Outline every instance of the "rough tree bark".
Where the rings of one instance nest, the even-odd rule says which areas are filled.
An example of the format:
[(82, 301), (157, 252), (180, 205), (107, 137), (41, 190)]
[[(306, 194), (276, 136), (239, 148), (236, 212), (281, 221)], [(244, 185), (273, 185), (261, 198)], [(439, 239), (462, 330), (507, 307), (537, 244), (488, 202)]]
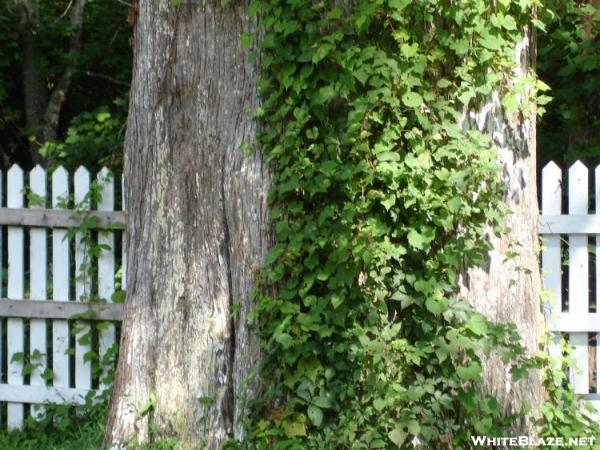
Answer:
[[(544, 331), (544, 320), (540, 302), (541, 286), (538, 257), (538, 213), (536, 171), (536, 146), (535, 133), (536, 115), (534, 110), (524, 117), (516, 113), (507, 113), (502, 106), (500, 97), (496, 91), (479, 110), (467, 112), (469, 126), (488, 133), (499, 150), (499, 156), (502, 167), (502, 175), (506, 190), (505, 201), (510, 212), (502, 224), (511, 230), (500, 238), (491, 237), (493, 247), (485, 267), (469, 270), (463, 280), (462, 293), (479, 311), (496, 323), (514, 323), (521, 334), (522, 342), (531, 356), (539, 352), (540, 338)], [(541, 405), (545, 399), (540, 370), (531, 371), (525, 379), (515, 383), (511, 378), (510, 367), (503, 363), (498, 354), (493, 353), (484, 359), (481, 390), (496, 397), (505, 413), (516, 413), (526, 404), (531, 408), (531, 417), (539, 417)], [(535, 57), (534, 37), (528, 29), (523, 40), (515, 51), (521, 67), (515, 75), (526, 73), (532, 65)], [(535, 423), (530, 420), (516, 421), (512, 428), (517, 435), (536, 436)], [(517, 252), (517, 257), (510, 258), (511, 252)]]
[[(259, 155), (246, 156), (240, 147), (253, 139), (254, 127), (248, 112), (257, 105), (256, 71), (248, 50), (241, 46), (242, 33), (255, 31), (255, 23), (246, 14), (246, 1), (236, 1), (224, 6), (219, 0), (185, 1), (175, 8), (169, 0), (140, 0), (134, 38), (134, 70), (125, 148), (125, 169), (128, 216), (127, 240), (128, 262), (128, 291), (117, 372), (105, 441), (108, 446), (133, 445), (151, 439), (150, 425), (158, 429), (158, 435), (176, 435), (184, 449), (197, 445), (214, 450), (228, 438), (241, 433), (238, 420), (244, 404), (235, 394), (253, 389), (242, 384), (258, 360), (258, 345), (244, 321), (250, 308), (249, 290), (269, 245), (266, 193), (269, 181), (267, 167)], [(139, 411), (153, 399), (157, 399), (145, 416), (139, 417)]]

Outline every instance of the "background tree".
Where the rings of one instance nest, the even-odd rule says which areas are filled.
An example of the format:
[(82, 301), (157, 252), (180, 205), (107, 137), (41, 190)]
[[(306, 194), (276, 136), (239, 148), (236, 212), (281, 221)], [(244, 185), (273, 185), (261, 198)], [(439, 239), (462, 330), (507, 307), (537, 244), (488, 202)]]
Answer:
[(106, 444), (143, 442), (163, 436), (176, 436), (183, 447), (190, 448), (198, 443), (206, 449), (216, 449), (237, 430), (245, 377), (256, 364), (258, 348), (247, 328), (250, 289), (268, 245), (266, 194), (268, 174), (260, 155), (245, 156), (241, 145), (253, 139), (254, 127), (249, 114), (257, 105), (257, 75), (248, 49), (242, 47), (242, 34), (255, 32), (255, 24), (246, 13), (247, 2), (183, 2), (176, 7), (168, 0), (140, 1), (134, 37), (134, 68), (125, 149), (126, 198), (129, 221), (127, 230), (128, 290), (118, 367), (107, 430)]
[[(119, 0), (101, 1), (87, 0), (44, 2), (36, 0), (11, 0), (0, 4), (0, 52), (3, 56), (0, 66), (0, 147), (4, 167), (16, 161), (26, 167), (43, 160), (61, 161), (70, 166), (83, 163), (93, 166), (105, 163), (119, 168), (122, 152), (121, 148), (125, 110), (120, 104), (112, 104), (116, 99), (125, 97), (128, 91), (131, 65), (128, 39), (130, 32), (126, 23), (128, 4)], [(57, 147), (54, 142), (63, 140), (68, 133), (68, 139)], [(47, 144), (43, 151), (38, 150)]]

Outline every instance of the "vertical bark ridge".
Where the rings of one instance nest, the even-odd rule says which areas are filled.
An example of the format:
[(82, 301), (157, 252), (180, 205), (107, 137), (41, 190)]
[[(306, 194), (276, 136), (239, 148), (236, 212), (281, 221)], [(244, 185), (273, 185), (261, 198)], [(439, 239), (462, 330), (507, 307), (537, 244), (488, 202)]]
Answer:
[(232, 426), (233, 426), (235, 406), (234, 378), (233, 369), (235, 362), (236, 347), (235, 344), (235, 330), (234, 307), (232, 272), (231, 243), (226, 205), (225, 178), (226, 169), (225, 162), (225, 153), (222, 160), (222, 169), (223, 178), (221, 184), (221, 194), (223, 218), (224, 238), (224, 248), (227, 271), (227, 280), (229, 296), (229, 309), (230, 313), (229, 322), (229, 326), (232, 344), (230, 347), (229, 359), (228, 386), (229, 390), (227, 394), (227, 411), (231, 418)]

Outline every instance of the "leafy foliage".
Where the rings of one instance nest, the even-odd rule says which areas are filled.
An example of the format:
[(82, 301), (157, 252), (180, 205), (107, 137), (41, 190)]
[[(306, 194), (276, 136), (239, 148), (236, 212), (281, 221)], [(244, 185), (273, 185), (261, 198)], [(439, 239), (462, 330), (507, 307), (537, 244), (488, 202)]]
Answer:
[(551, 88), (552, 100), (538, 126), (540, 167), (551, 160), (561, 163), (572, 163), (579, 158), (593, 165), (597, 164), (600, 156), (600, 135), (597, 131), (600, 127), (600, 41), (598, 37), (600, 30), (600, 11), (585, 2), (570, 0), (545, 1), (545, 16), (546, 30), (539, 35), (538, 74)]
[(81, 165), (95, 171), (104, 166), (118, 170), (122, 168), (123, 143), (127, 110), (127, 98), (119, 97), (113, 103), (113, 107), (102, 106), (95, 110), (81, 113), (74, 118), (66, 130), (64, 139), (57, 141), (46, 142), (39, 150), (42, 156), (52, 162), (54, 166), (62, 165), (71, 170)]
[[(264, 0), (250, 7), (260, 15), (265, 31), (261, 44), (263, 106), (259, 114), (263, 126), (258, 140), (274, 171), (270, 198), (277, 243), (267, 257), (256, 311), (266, 360), (263, 370), (267, 389), (254, 405), (245, 448), (308, 449), (410, 448), (418, 443), (426, 448), (470, 448), (469, 434), (498, 435), (515, 418), (502, 415), (494, 397), (482, 397), (476, 388), (481, 372), (480, 356), (494, 348), (521, 374), (529, 364), (514, 327), (492, 324), (456, 295), (458, 278), (465, 267), (482, 263), (489, 248), (488, 232), (502, 233), (503, 191), (495, 150), (486, 135), (460, 126), (465, 108), (474, 108), (495, 89), (502, 90), (505, 109), (516, 113), (528, 107), (526, 83), (536, 84), (530, 73), (514, 80), (514, 49), (528, 23), (534, 1), (484, 3), (478, 0), (452, 2), (393, 0), (359, 1), (343, 6), (333, 1)], [(244, 45), (252, 45), (253, 36), (244, 36)]]

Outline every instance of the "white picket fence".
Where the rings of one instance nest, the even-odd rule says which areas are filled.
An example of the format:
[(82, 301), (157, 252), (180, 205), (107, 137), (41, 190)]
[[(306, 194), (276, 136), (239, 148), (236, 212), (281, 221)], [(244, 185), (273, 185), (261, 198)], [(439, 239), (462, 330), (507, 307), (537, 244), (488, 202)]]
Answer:
[[(26, 414), (37, 415), (38, 406), (49, 403), (82, 403), (89, 392), (104, 388), (92, 372), (92, 364), (86, 356), (92, 350), (104, 355), (117, 339), (115, 325), (122, 318), (122, 304), (111, 304), (117, 266), (125, 267), (123, 235), (124, 211), (115, 211), (115, 180), (105, 168), (96, 175), (102, 200), (96, 205), (89, 205), (90, 173), (82, 166), (75, 172), (72, 181), (64, 168), (58, 168), (49, 176), (39, 165), (26, 175), (16, 164), (6, 174), (0, 173), (0, 267), (7, 276), (0, 279), (0, 417), (0, 423), (12, 429), (21, 427)], [(588, 170), (581, 162), (574, 163), (564, 178), (559, 167), (551, 162), (542, 170), (542, 214), (540, 218), (540, 233), (543, 237), (542, 263), (544, 288), (553, 294), (555, 305), (547, 315), (549, 329), (557, 333), (567, 333), (580, 369), (571, 373), (575, 391), (600, 406), (600, 388), (597, 375), (600, 371), (600, 354), (595, 342), (600, 329), (600, 282), (596, 281), (590, 285), (589, 280), (600, 280), (600, 262), (596, 262), (595, 255), (600, 253), (600, 165), (595, 171), (595, 206), (593, 215), (588, 210)], [(93, 217), (98, 243), (111, 247), (101, 252), (95, 263), (94, 275), (81, 273), (88, 253), (81, 240), (81, 232), (69, 239), (68, 228), (79, 226), (88, 217)], [(88, 333), (99, 320), (113, 323), (98, 330), (97, 349), (90, 342), (79, 342), (78, 338)], [(40, 355), (28, 376), (23, 372), (23, 359), (14, 355)], [(562, 212), (563, 184), (568, 184), (568, 215)], [(78, 209), (65, 209), (65, 201), (71, 194)], [(27, 202), (27, 190), (45, 203)], [(107, 303), (90, 303), (85, 300), (94, 294)], [(51, 369), (54, 377), (49, 381), (43, 376), (46, 369)], [(121, 289), (125, 289), (124, 269), (121, 278)], [(589, 247), (589, 237), (593, 240), (593, 252)], [(117, 240), (120, 244), (121, 254), (116, 251)], [(590, 262), (595, 272), (590, 275)]]
[[(118, 263), (124, 262), (124, 255), (116, 255), (115, 236), (120, 241), (123, 211), (115, 211), (115, 180), (106, 168), (96, 175), (101, 197), (94, 211), (90, 211), (90, 174), (83, 166), (76, 170), (72, 181), (64, 168), (58, 168), (49, 177), (39, 165), (27, 174), (16, 164), (5, 174), (0, 171), (0, 199), (4, 199), (2, 189), (6, 189), (6, 202), (0, 210), (0, 266), (7, 275), (0, 285), (0, 333), (2, 337), (0, 348), (0, 421), (10, 429), (21, 427), (26, 414), (36, 415), (45, 403), (82, 403), (89, 391), (102, 389), (101, 376), (93, 374), (89, 352), (94, 351), (102, 357), (117, 339), (114, 321), (121, 320), (122, 305), (110, 303), (115, 287), (115, 276)], [(82, 233), (68, 234), (68, 228), (79, 226), (84, 219), (90, 227), (97, 228), (97, 243), (107, 246), (95, 260), (90, 260), (88, 250), (82, 240)], [(113, 322), (96, 330), (97, 340), (82, 339), (100, 319)], [(67, 210), (70, 193), (72, 197), (70, 204), (86, 211)], [(31, 363), (31, 374), (24, 373), (24, 362)], [(109, 303), (86, 301), (95, 296)], [(94, 271), (87, 270), (88, 261), (93, 261)], [(50, 369), (54, 376), (48, 380), (46, 369)], [(123, 276), (121, 280), (123, 290), (125, 281)]]
[[(591, 401), (596, 407), (600, 407), (599, 383), (598, 376), (600, 372), (600, 347), (596, 344), (600, 329), (600, 260), (595, 259), (600, 252), (600, 165), (594, 171), (594, 205), (592, 214), (589, 208), (589, 185), (588, 170), (579, 160), (569, 168), (567, 178), (555, 163), (551, 162), (545, 166), (542, 172), (542, 214), (540, 218), (540, 233), (543, 237), (542, 258), (542, 270), (544, 289), (551, 293), (553, 306), (546, 312), (548, 328), (558, 334), (567, 334), (579, 370), (572, 368), (570, 376), (576, 393)], [(564, 184), (568, 186), (568, 213), (563, 215)], [(553, 351), (560, 351), (555, 347)]]

